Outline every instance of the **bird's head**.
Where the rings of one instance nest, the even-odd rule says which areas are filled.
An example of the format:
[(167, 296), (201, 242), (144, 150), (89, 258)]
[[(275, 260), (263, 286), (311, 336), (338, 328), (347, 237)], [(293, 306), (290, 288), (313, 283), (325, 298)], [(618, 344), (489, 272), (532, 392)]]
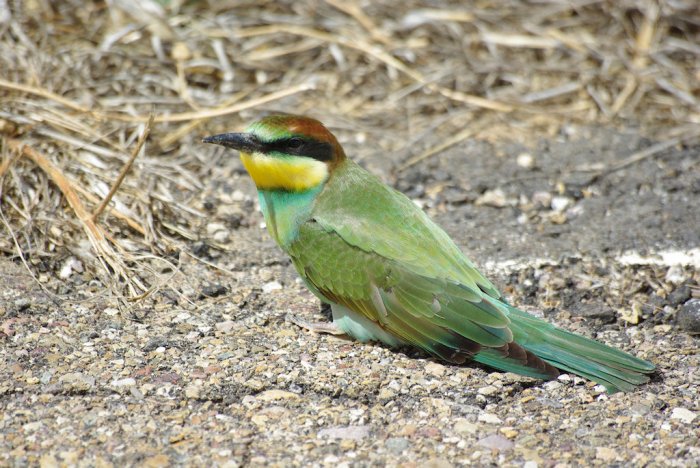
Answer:
[(245, 168), (250, 174), (258, 189), (298, 192), (312, 189), (323, 185), (333, 170), (345, 157), (343, 150), (334, 135), (319, 121), (308, 117), (291, 115), (271, 115), (253, 123), (247, 128), (245, 133), (225, 133), (204, 138), (204, 142), (217, 144), (238, 150)]

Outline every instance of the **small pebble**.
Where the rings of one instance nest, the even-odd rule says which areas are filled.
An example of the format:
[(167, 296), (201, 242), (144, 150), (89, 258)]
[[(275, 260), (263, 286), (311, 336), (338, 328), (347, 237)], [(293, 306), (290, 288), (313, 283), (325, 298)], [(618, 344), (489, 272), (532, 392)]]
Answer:
[(609, 306), (603, 303), (583, 303), (574, 306), (571, 311), (573, 315), (600, 320), (606, 323), (610, 323), (616, 320), (616, 311)]
[(561, 388), (562, 386), (561, 382), (555, 381), (548, 381), (543, 384), (543, 386), (548, 392), (552, 392)]
[(410, 446), (410, 442), (407, 438), (399, 437), (397, 438), (391, 438), (387, 439), (385, 445), (388, 450), (394, 453), (399, 454), (406, 450)]
[(230, 333), (234, 328), (236, 324), (236, 322), (235, 321), (227, 320), (228, 321), (219, 322), (215, 324), (215, 327), (217, 331), (224, 333)]
[(202, 386), (192, 384), (185, 387), (185, 395), (187, 398), (198, 399), (202, 390)]
[(700, 334), (700, 299), (691, 299), (683, 304), (677, 314), (677, 322), (680, 328), (689, 333), (694, 334)]
[(144, 398), (144, 394), (135, 386), (128, 387), (130, 392), (133, 397), (139, 400), (141, 400)]
[(596, 447), (596, 459), (601, 460), (605, 462), (609, 462), (614, 461), (617, 455), (616, 450), (606, 447)]
[(95, 386), (96, 380), (93, 376), (81, 373), (70, 373), (62, 375), (59, 379), (59, 382), (63, 387), (65, 391), (74, 392), (86, 392), (90, 390)]
[(155, 350), (158, 348), (168, 346), (169, 344), (166, 338), (162, 337), (156, 337), (149, 340), (143, 348), (142, 350), (147, 353)]
[(234, 190), (231, 194), (231, 200), (234, 202), (239, 202), (244, 201), (246, 197), (245, 193), (239, 190)]
[(493, 449), (501, 451), (513, 449), (514, 443), (505, 437), (497, 434), (494, 434), (481, 439), (478, 441), (478, 445), (489, 449)]
[(62, 279), (68, 279), (72, 275), (74, 271), (80, 273), (84, 270), (81, 262), (74, 257), (70, 256), (72, 257), (67, 258), (64, 263), (59, 273), (59, 277)]
[(490, 385), (485, 387), (480, 388), (479, 387), (478, 394), (482, 395), (487, 396), (495, 394), (499, 391), (496, 387)]
[(552, 196), (549, 192), (543, 191), (533, 192), (532, 199), (533, 203), (542, 207), (551, 207), (552, 200)]
[(317, 434), (318, 438), (343, 439), (362, 440), (370, 435), (370, 426), (366, 425), (361, 426), (338, 426), (320, 430)]
[(202, 288), (201, 295), (205, 297), (218, 297), (227, 293), (228, 289), (224, 285), (218, 284), (211, 284)]
[(555, 211), (560, 213), (566, 210), (567, 206), (568, 208), (572, 202), (571, 198), (560, 196), (556, 196), (551, 199), (551, 204), (550, 202), (551, 209)]
[(502, 189), (498, 188), (497, 189), (485, 191), (482, 195), (475, 200), (475, 205), (480, 206), (489, 206), (493, 207), (500, 208), (514, 204), (512, 201), (507, 199), (505, 194)]
[(256, 399), (263, 401), (288, 400), (295, 400), (299, 399), (299, 395), (295, 393), (283, 390), (277, 389), (270, 389), (272, 390), (267, 390), (257, 395)]
[(668, 305), (675, 307), (688, 301), (691, 297), (691, 288), (687, 285), (682, 285), (674, 290), (668, 295), (667, 300)]
[(220, 231), (225, 230), (227, 229), (225, 225), (222, 223), (209, 223), (206, 227), (206, 231), (209, 236), (213, 236), (216, 232)]
[(224, 224), (220, 223), (209, 223), (206, 228), (207, 235), (214, 239), (217, 242), (222, 243), (228, 241), (230, 235), (230, 231), (228, 229)]
[(426, 462), (422, 465), (426, 468), (454, 468), (455, 466), (448, 460), (444, 458), (432, 458), (425, 461)]
[(30, 307), (31, 303), (31, 301), (27, 298), (19, 298), (14, 301), (14, 305), (17, 310), (21, 311), (25, 310)]
[(462, 435), (469, 434), (473, 434), (477, 432), (478, 426), (470, 422), (465, 419), (460, 419), (455, 422), (453, 430), (457, 433)]
[(110, 385), (114, 387), (123, 387), (136, 385), (136, 382), (134, 378), (123, 378), (125, 379), (121, 379), (112, 381)]
[(534, 158), (531, 154), (527, 153), (520, 153), (516, 158), (517, 165), (523, 168), (529, 169), (533, 167), (534, 165)]
[(432, 375), (436, 377), (440, 377), (444, 375), (446, 369), (444, 365), (431, 361), (426, 364), (425, 368), (425, 372), (430, 375)]
[(501, 424), (502, 420), (497, 416), (493, 414), (489, 413), (483, 413), (479, 414), (478, 419), (480, 422), (484, 422), (490, 424)]
[(222, 361), (235, 357), (236, 355), (235, 353), (231, 351), (228, 351), (217, 355), (216, 358), (218, 361)]
[(53, 375), (53, 372), (51, 371), (46, 371), (42, 373), (40, 378), (40, 382), (45, 385), (49, 383)]
[(694, 412), (682, 407), (678, 407), (673, 409), (671, 415), (671, 419), (675, 419), (687, 424), (691, 424), (697, 416)]
[(665, 276), (665, 280), (670, 283), (675, 284), (679, 284), (686, 280), (686, 276), (684, 273), (683, 268), (679, 265), (674, 265), (669, 268)]
[(272, 282), (265, 283), (262, 287), (263, 294), (264, 293), (269, 293), (276, 290), (280, 290), (282, 289), (282, 285), (277, 281), (270, 281)]

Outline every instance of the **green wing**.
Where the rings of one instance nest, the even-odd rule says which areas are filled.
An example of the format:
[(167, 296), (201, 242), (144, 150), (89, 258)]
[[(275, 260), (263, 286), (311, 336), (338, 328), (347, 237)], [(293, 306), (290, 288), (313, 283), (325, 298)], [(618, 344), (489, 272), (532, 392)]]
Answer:
[(308, 220), (300, 225), (298, 238), (288, 246), (288, 251), (298, 271), (320, 296), (363, 315), (390, 333), (447, 361), (462, 362), (469, 357), (496, 368), (534, 377), (549, 378), (559, 375), (556, 366), (602, 383), (609, 391), (628, 390), (648, 381), (654, 365), (623, 352), (581, 336), (566, 332), (500, 301), (500, 293), (472, 264), (446, 234), (406, 197), (390, 188), (349, 160), (336, 170), (317, 199)]
[(499, 367), (537, 377), (549, 377), (556, 371), (514, 343), (506, 306), (497, 299), (500, 295), (494, 286), (476, 270), (446, 234), (406, 197), (390, 188), (352, 163), (345, 167), (337, 169), (332, 179), (317, 200), (310, 219), (300, 226), (297, 239), (287, 248), (295, 266), (307, 282), (325, 299), (343, 305), (373, 321), (389, 333), (450, 362), (461, 362), (478, 354), (493, 363), (502, 362)]
[[(477, 341), (470, 337), (498, 346), (511, 338), (506, 326), (508, 322), (501, 311), (487, 303), (480, 301), (474, 293), (457, 285), (449, 285), (444, 281), (422, 277), (409, 271), (396, 262), (350, 245), (337, 232), (328, 232), (316, 222), (308, 222), (300, 227), (298, 241), (290, 245), (290, 254), (297, 269), (312, 286), (327, 300), (343, 305), (365, 316), (389, 332), (407, 342), (423, 347), (445, 359), (454, 361), (458, 354), (465, 355), (478, 350)], [(464, 329), (464, 335), (452, 330), (447, 318), (455, 313), (453, 305), (455, 301), (445, 293), (448, 288), (474, 301), (475, 320), (459, 320), (458, 328)]]
[(514, 343), (508, 320), (504, 313), (504, 306), (489, 296), (448, 279), (427, 277), (413, 271), (406, 265), (348, 244), (337, 232), (327, 231), (318, 222), (310, 221), (300, 226), (298, 239), (290, 245), (289, 253), (297, 270), (319, 295), (328, 301), (343, 305), (373, 321), (387, 332), (444, 360), (460, 363), (475, 356), (493, 366), (535, 377), (549, 377), (555, 371), (540, 360)]
[(349, 244), (369, 252), (373, 252), (386, 259), (392, 260), (426, 277), (439, 278), (449, 278), (476, 292), (481, 291), (494, 298), (501, 296), (495, 286), (475, 268), (473, 264), (454, 243), (451, 238), (406, 196), (386, 185), (350, 160), (334, 171), (333, 175), (318, 198), (312, 212), (313, 219), (330, 232), (336, 232)]

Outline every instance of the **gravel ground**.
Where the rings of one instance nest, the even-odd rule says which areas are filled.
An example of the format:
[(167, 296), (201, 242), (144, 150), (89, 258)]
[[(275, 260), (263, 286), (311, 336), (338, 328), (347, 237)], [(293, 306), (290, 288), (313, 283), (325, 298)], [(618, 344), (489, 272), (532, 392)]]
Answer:
[(570, 128), (563, 134), (529, 147), (468, 142), (398, 173), (399, 158), (384, 157), (349, 142), (347, 151), (421, 204), (490, 275), (514, 303), (543, 314), (558, 325), (630, 351), (659, 365), (659, 375), (633, 393), (606, 395), (597, 386), (569, 374), (547, 383), (471, 365), (447, 366), (413, 350), (394, 350), (303, 331), (287, 320), (289, 314), (319, 321), (328, 317), (263, 230), (252, 187), (236, 159), (220, 169), (197, 203), (211, 215), (205, 233), (223, 248), (212, 248), (207, 241), (195, 245), (196, 253), (217, 269), (187, 256), (173, 259), (179, 270), (164, 267), (160, 273), (169, 286), (156, 293), (150, 305), (120, 311), (108, 293), (84, 271), (78, 259), (66, 257), (58, 270), (48, 267), (34, 280), (22, 264), (0, 259), (0, 465), (165, 466), (175, 465), (268, 466), (458, 466), (467, 464), (516, 466), (643, 465), (696, 466), (700, 457), (698, 347), (699, 318), (700, 148), (672, 149), (613, 172), (610, 165), (652, 145), (632, 131), (624, 133), (588, 128)]

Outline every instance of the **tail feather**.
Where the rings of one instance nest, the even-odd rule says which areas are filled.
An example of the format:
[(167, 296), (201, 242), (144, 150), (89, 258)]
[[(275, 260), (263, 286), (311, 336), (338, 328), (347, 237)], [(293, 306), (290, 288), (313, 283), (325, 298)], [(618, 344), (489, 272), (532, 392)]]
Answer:
[(587, 338), (558, 328), (529, 314), (509, 306), (509, 316), (514, 337), (514, 341), (552, 366), (581, 376), (603, 385), (609, 393), (633, 390), (635, 386), (649, 381), (648, 374), (653, 372), (655, 368), (653, 364), (624, 352)]
[(508, 372), (512, 372), (536, 378), (549, 379), (556, 378), (559, 374), (557, 369), (530, 351), (522, 347), (514, 341), (498, 348), (483, 348), (474, 356), (474, 360), (483, 364)]

